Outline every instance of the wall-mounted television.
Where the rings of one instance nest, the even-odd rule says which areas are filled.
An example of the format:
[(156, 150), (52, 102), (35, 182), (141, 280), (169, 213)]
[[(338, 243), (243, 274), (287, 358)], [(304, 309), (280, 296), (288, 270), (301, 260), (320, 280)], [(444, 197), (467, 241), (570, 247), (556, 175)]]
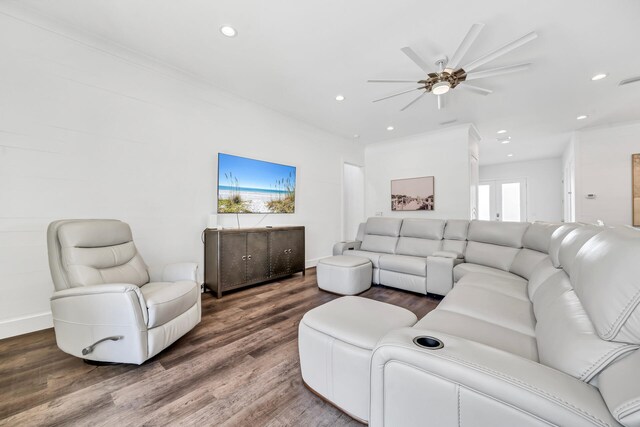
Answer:
[(220, 153), (218, 153), (218, 195), (217, 210), (218, 214), (227, 213), (294, 213), (295, 209), (296, 167)]

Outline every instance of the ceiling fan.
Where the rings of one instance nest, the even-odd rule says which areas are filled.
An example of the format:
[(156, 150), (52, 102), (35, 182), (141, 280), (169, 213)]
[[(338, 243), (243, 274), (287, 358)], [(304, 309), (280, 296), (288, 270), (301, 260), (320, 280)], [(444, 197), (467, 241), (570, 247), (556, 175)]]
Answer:
[(445, 56), (435, 62), (435, 70), (429, 65), (408, 46), (401, 49), (423, 72), (427, 73), (426, 78), (417, 81), (413, 80), (367, 80), (372, 83), (417, 83), (419, 86), (372, 101), (377, 102), (414, 91), (421, 91), (423, 92), (400, 110), (403, 111), (410, 107), (428, 93), (436, 94), (438, 102), (438, 109), (444, 108), (444, 96), (450, 89), (458, 88), (482, 95), (492, 94), (491, 90), (469, 85), (467, 81), (506, 74), (521, 71), (528, 69), (531, 64), (527, 63), (501, 67), (481, 71), (471, 72), (477, 68), (537, 38), (536, 32), (531, 32), (518, 39), (503, 46), (461, 67), (458, 67), (465, 55), (478, 36), (485, 24), (477, 23), (472, 26), (450, 60)]

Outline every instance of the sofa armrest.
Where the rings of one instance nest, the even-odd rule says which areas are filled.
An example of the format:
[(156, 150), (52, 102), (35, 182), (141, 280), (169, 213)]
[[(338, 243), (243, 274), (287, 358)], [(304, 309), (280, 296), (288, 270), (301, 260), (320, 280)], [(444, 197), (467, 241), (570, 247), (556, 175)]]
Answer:
[(436, 251), (430, 256), (457, 259), (463, 259), (464, 257), (462, 253), (451, 251)]
[(362, 242), (360, 241), (342, 241), (344, 242), (339, 242), (334, 245), (333, 248), (333, 255), (342, 255), (344, 251), (351, 250), (359, 250)]
[[(455, 252), (435, 252), (434, 255), (427, 257), (427, 292), (430, 293), (444, 296), (452, 289), (454, 281), (453, 268), (464, 261), (460, 258), (457, 258)], [(447, 254), (451, 254), (454, 256), (437, 256), (438, 253)]]
[[(543, 422), (554, 425), (589, 426), (613, 426), (618, 425), (609, 412), (597, 388), (561, 372), (527, 359), (475, 342), (439, 332), (403, 328), (391, 332), (380, 340), (373, 352), (371, 368), (371, 399), (370, 426), (418, 425), (424, 423), (425, 417), (434, 425), (445, 427), (464, 425), (461, 420), (472, 420), (473, 425), (519, 425)], [(443, 343), (443, 347), (437, 350), (421, 348), (412, 341), (415, 337), (424, 335), (436, 337)]]
[(77, 287), (55, 292), (50, 299), (52, 313), (54, 318), (83, 322), (101, 322), (105, 324), (126, 322), (126, 318), (132, 321), (145, 330), (148, 322), (148, 314), (145, 300), (139, 287), (134, 284), (106, 284)]
[(165, 282), (188, 281), (192, 281), (197, 282), (198, 264), (193, 262), (182, 262), (178, 263), (173, 263), (158, 267), (149, 268), (150, 280), (153, 282)]
[(129, 284), (104, 284), (68, 289), (54, 293), (50, 301), (57, 346), (63, 351), (74, 356), (91, 360), (140, 364), (148, 358), (147, 335), (148, 313), (143, 295), (137, 286)]

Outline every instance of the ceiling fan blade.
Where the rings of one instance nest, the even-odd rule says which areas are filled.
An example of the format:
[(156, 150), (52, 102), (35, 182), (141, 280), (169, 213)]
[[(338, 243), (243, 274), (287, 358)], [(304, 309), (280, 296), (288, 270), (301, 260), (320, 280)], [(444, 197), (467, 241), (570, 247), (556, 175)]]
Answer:
[(384, 100), (397, 96), (417, 90), (424, 89), (424, 87), (417, 87), (419, 88), (414, 88), (397, 93), (381, 98), (372, 101), (372, 102), (376, 102)]
[(367, 82), (372, 83), (417, 83), (417, 81), (413, 80), (367, 80)]
[(408, 104), (401, 109), (400, 111), (404, 111), (405, 110), (411, 106), (423, 97), (427, 92), (425, 91), (422, 93)]
[(438, 110), (441, 110), (445, 108), (445, 106), (444, 95), (438, 95), (437, 98), (437, 104)]
[(458, 88), (472, 92), (478, 94), (485, 96), (490, 94), (494, 92), (493, 91), (488, 89), (481, 88), (476, 86), (469, 85), (465, 83), (461, 83), (455, 88)]
[(537, 33), (531, 32), (524, 36), (499, 48), (496, 50), (462, 67), (466, 72), (468, 72), (487, 63), (537, 38)]
[(516, 72), (527, 70), (531, 65), (531, 63), (524, 63), (526, 64), (521, 64), (509, 66), (495, 68), (471, 73), (467, 74), (465, 81), (473, 80), (478, 79), (500, 75)]
[(429, 67), (426, 63), (426, 62), (421, 59), (411, 48), (407, 46), (408, 47), (404, 47), (400, 50), (406, 55), (417, 65), (426, 73), (428, 74), (431, 72)]
[(452, 57), (447, 64), (447, 68), (456, 69), (458, 65), (476, 39), (483, 28), (485, 24), (479, 23), (474, 23)]

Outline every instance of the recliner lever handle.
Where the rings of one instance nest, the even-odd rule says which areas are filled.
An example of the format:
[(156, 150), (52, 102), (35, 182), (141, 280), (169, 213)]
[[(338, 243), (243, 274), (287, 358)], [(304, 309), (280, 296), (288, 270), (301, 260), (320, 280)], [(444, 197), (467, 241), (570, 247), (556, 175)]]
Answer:
[(120, 340), (124, 338), (124, 336), (110, 336), (112, 337), (107, 337), (99, 340), (94, 343), (91, 345), (82, 349), (82, 353), (83, 355), (87, 355), (93, 352), (94, 348), (99, 344), (107, 340), (116, 341)]

